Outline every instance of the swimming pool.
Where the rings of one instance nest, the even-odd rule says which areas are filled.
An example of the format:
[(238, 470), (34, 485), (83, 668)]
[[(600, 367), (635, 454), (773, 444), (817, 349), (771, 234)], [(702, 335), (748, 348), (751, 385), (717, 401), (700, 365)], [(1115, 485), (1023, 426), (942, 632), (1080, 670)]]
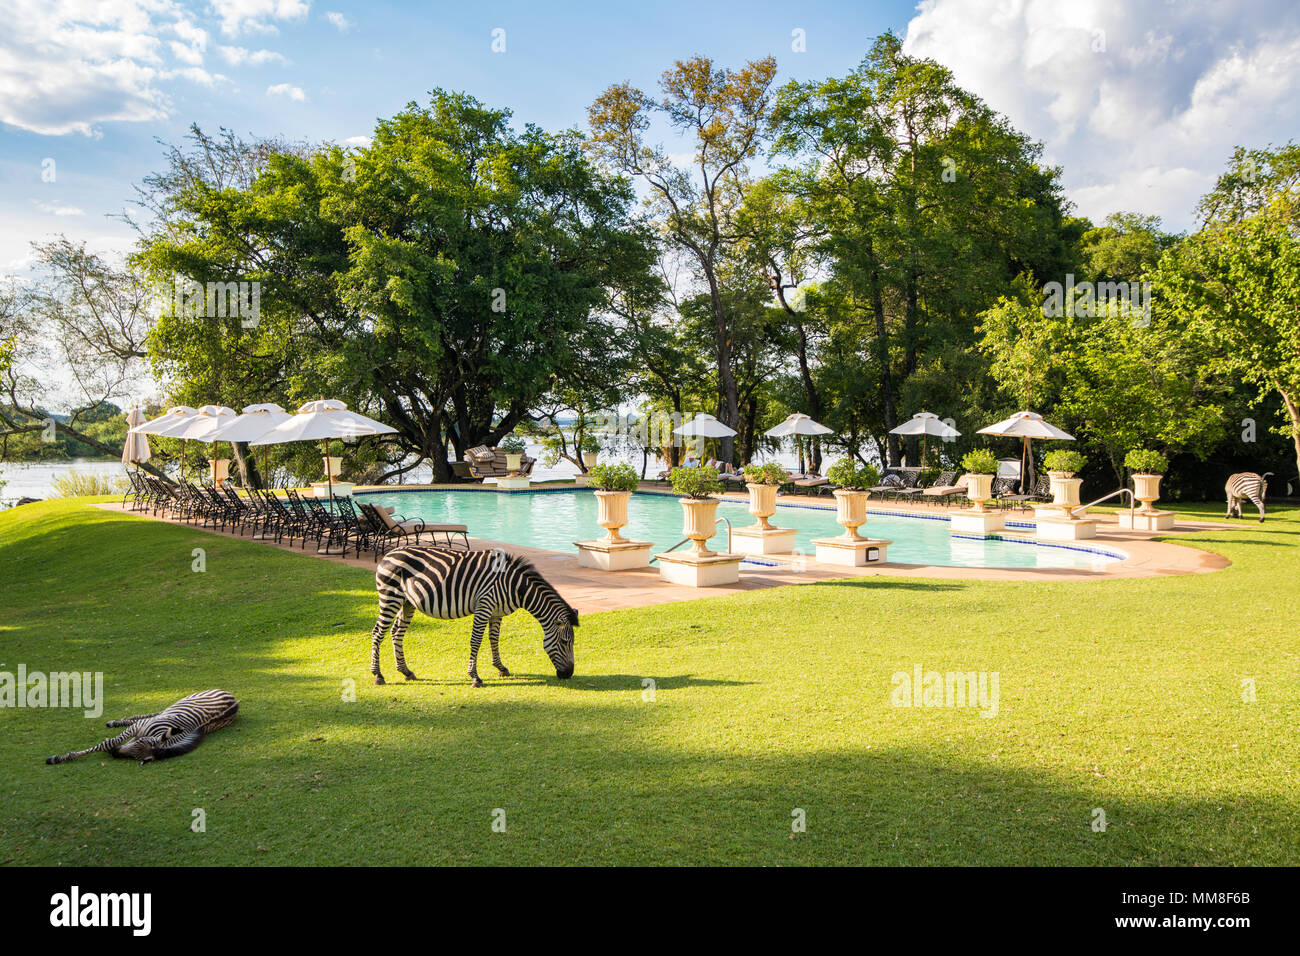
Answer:
[[(400, 515), (432, 521), (467, 524), (473, 537), (575, 554), (574, 541), (601, 538), (605, 533), (596, 522), (596, 507), (591, 490), (562, 489), (558, 490), (502, 493), (483, 490), (366, 492), (358, 495), (368, 501), (393, 506)], [(1043, 545), (1024, 541), (951, 536), (948, 521), (940, 515), (914, 517), (871, 513), (861, 533), (894, 541), (887, 552), (890, 563), (989, 568), (1062, 568), (1098, 571), (1122, 558), (1122, 554), (1085, 543), (1077, 545)], [(653, 541), (658, 551), (672, 546), (682, 539), (682, 507), (674, 496), (641, 492), (630, 496), (629, 523), (622, 531), (627, 538)], [(780, 505), (771, 520), (775, 526), (797, 529), (796, 548), (809, 556), (816, 552), (812, 539), (843, 534), (833, 508)], [(735, 529), (755, 523), (744, 502), (720, 501), (718, 516), (728, 518)], [(710, 544), (716, 551), (725, 548), (725, 526), (720, 526), (719, 535)]]

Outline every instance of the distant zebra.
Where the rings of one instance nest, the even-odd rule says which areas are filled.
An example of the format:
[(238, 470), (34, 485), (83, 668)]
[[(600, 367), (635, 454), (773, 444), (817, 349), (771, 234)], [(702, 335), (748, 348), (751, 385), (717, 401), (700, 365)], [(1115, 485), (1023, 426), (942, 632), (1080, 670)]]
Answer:
[(106, 751), (117, 757), (138, 759), (142, 763), (181, 755), (194, 750), (206, 734), (229, 725), (237, 715), (239, 703), (231, 694), (222, 690), (212, 689), (187, 696), (158, 713), (134, 716), (107, 722), (107, 727), (128, 727), (121, 735), (105, 740), (92, 748), (47, 758), (46, 764), (59, 764), (84, 755)]
[(1264, 501), (1267, 485), (1267, 478), (1274, 473), (1269, 472), (1262, 476), (1255, 473), (1237, 473), (1228, 478), (1224, 488), (1228, 499), (1226, 518), (1232, 518), (1235, 509), (1236, 517), (1242, 517), (1241, 510), (1243, 501), (1249, 499), (1259, 510), (1259, 523), (1265, 521), (1265, 506)]
[(408, 680), (416, 679), (405, 663), (402, 640), (416, 608), (434, 618), (455, 619), (473, 615), (468, 674), (476, 688), (484, 686), (475, 666), (485, 628), (490, 642), (493, 664), (504, 678), (510, 674), (500, 658), (498, 643), (501, 618), (521, 608), (531, 613), (543, 627), (543, 647), (561, 680), (571, 677), (574, 670), (573, 629), (578, 623), (578, 614), (526, 559), (498, 550), (461, 551), (419, 546), (407, 546), (392, 550), (378, 562), (375, 582), (379, 599), (379, 617), (372, 634), (371, 671), (377, 684), (385, 684), (379, 665), (379, 647), (390, 624), (397, 668)]

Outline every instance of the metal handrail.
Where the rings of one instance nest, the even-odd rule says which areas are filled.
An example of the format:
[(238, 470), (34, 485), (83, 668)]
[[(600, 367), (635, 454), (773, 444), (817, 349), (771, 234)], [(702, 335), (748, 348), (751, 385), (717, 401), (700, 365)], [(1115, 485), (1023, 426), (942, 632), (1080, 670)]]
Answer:
[[(732, 526), (730, 521), (725, 517), (720, 517), (715, 520), (715, 529), (718, 523), (725, 523), (727, 527), (727, 553), (732, 553)], [(661, 553), (667, 553), (671, 552), (692, 540), (688, 536)], [(657, 554), (647, 563), (653, 563), (659, 559)]]
[(1115, 497), (1118, 495), (1128, 494), (1130, 501), (1130, 514), (1133, 515), (1136, 504), (1133, 491), (1128, 488), (1121, 488), (1089, 503), (1071, 510), (1071, 515), (1077, 515), (1084, 512), (1091, 507)]

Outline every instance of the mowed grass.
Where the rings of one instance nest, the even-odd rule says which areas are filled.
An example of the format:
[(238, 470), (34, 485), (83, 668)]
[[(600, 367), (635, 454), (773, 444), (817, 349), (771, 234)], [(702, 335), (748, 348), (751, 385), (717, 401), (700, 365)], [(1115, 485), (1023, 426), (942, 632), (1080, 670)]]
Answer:
[[(104, 671), (107, 702), (98, 721), (71, 709), (0, 709), (0, 863), (11, 864), (1294, 864), (1300, 861), (1298, 780), (1300, 524), (1296, 510), (1179, 540), (1229, 556), (1232, 567), (1211, 575), (1072, 583), (996, 583), (877, 578), (793, 587), (582, 617), (574, 680), (556, 681), (532, 618), (517, 613), (503, 624), (503, 656), (516, 676), (500, 680), (485, 659), (483, 690), (465, 680), (469, 623), (416, 619), (407, 638), (408, 658), (420, 681), (400, 683), (387, 640), (381, 661), (392, 684), (376, 688), (367, 673), (374, 584), (370, 572), (64, 501), (25, 506), (0, 515), (0, 669)], [(96, 755), (62, 766), (44, 766), (45, 756), (89, 746), (108, 734), (103, 720), (162, 708), (188, 692), (221, 686), (242, 700), (239, 720), (181, 759), (146, 766)], [(924, 670), (999, 672), (998, 716), (967, 708), (891, 706), (892, 674)], [(191, 571), (194, 547), (206, 548), (206, 572)], [(191, 832), (194, 809), (206, 812), (206, 833)], [(795, 810), (804, 811), (807, 832), (791, 832)], [(1106, 832), (1092, 830), (1095, 808), (1105, 811)], [(1243, 701), (1244, 678), (1254, 679), (1256, 701)], [(505, 832), (493, 832), (495, 810), (504, 810)], [(644, 699), (643, 679), (655, 680), (654, 701)]]

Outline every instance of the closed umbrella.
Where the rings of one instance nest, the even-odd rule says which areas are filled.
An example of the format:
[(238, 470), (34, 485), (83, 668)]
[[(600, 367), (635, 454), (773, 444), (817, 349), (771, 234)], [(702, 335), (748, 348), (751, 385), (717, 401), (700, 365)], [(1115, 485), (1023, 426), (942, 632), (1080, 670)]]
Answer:
[(800, 470), (804, 471), (804, 461), (803, 448), (801, 440), (801, 436), (816, 436), (833, 433), (832, 429), (813, 420), (810, 416), (800, 413), (790, 415), (780, 423), (764, 433), (769, 437), (781, 437), (794, 436), (798, 450)]
[(891, 434), (910, 436), (921, 435), (922, 439), (921, 465), (924, 466), (927, 440), (930, 435), (948, 439), (959, 437), (961, 433), (942, 420), (936, 415), (927, 411), (922, 411), (914, 415), (907, 421), (891, 430)]
[(718, 420), (715, 416), (704, 413), (698, 413), (693, 419), (673, 430), (674, 434), (686, 437), (718, 438), (733, 436), (738, 432)]
[[(261, 403), (244, 407), (241, 414), (219, 426), (213, 434), (214, 439), (234, 442), (251, 442), (261, 437), (275, 427), (293, 418), (293, 416), (276, 403)], [(267, 467), (269, 458), (269, 446), (265, 447), (263, 462), (263, 471), (268, 482), (270, 475)]]
[[(198, 414), (198, 410), (186, 405), (178, 405), (170, 408), (160, 416), (130, 429), (129, 434), (155, 435), (161, 437), (175, 437), (176, 432), (185, 428)], [(184, 458), (185, 442), (182, 438), (182, 451), (180, 463), (180, 478), (184, 482)]]
[(150, 458), (151, 454), (146, 434), (130, 431), (135, 427), (145, 424), (144, 414), (137, 407), (131, 409), (127, 416), (128, 432), (122, 455), (122, 463), (128, 467), (135, 463), (146, 461)]
[[(395, 433), (396, 429), (349, 410), (344, 402), (336, 400), (318, 400), (306, 403), (292, 416), (250, 443), (254, 445), (265, 445), (308, 440), (321, 440), (327, 458), (329, 440), (339, 438), (354, 438), (372, 435)], [(326, 467), (330, 499), (332, 503), (332, 470)]]
[(1021, 411), (1002, 421), (978, 430), (978, 434), (986, 434), (1007, 437), (1018, 437), (1022, 439), (1021, 485), (1020, 490), (1023, 495), (1029, 493), (1033, 483), (1033, 461), (1030, 448), (1030, 441), (1034, 438), (1071, 441), (1075, 440), (1073, 436), (1045, 421), (1042, 416), (1031, 411)]

